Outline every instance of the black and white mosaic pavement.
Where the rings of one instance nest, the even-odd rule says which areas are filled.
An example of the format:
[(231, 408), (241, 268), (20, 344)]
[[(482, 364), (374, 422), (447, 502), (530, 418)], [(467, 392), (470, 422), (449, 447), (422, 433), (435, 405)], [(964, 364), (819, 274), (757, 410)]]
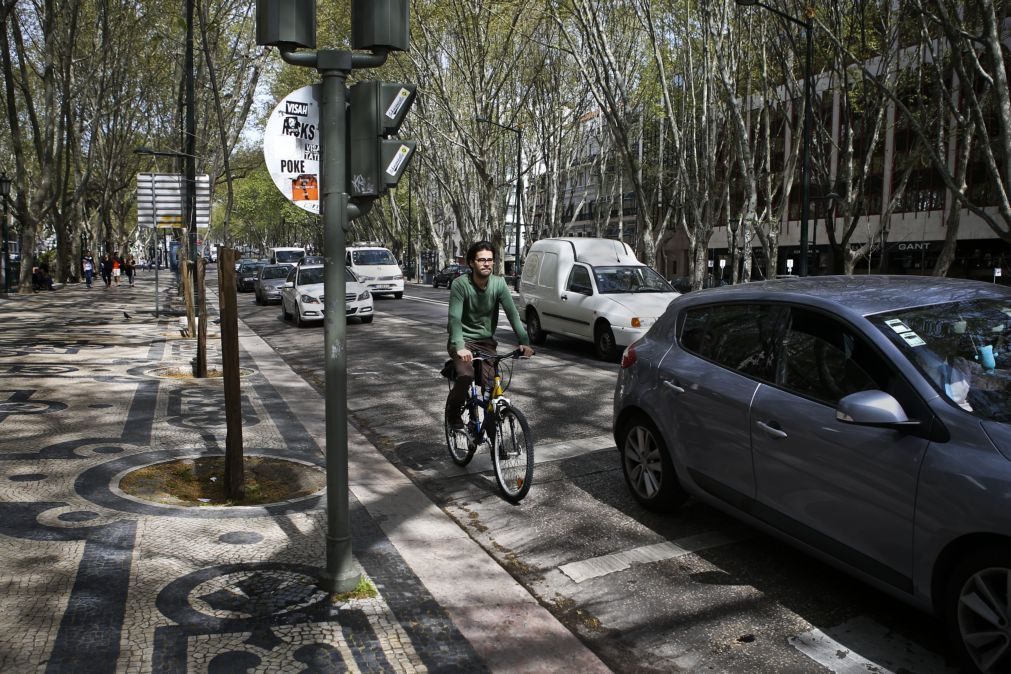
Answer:
[[(319, 494), (283, 504), (244, 508), (185, 508), (145, 502), (122, 493), (117, 486), (123, 475), (139, 467), (180, 457), (221, 454), (225, 443), (224, 401), (219, 381), (160, 378), (149, 373), (158, 367), (186, 368), (195, 342), (173, 338), (169, 319), (155, 320), (148, 307), (150, 288), (75, 289), (0, 300), (0, 564), (0, 672), (478, 672), (486, 668), (362, 506), (351, 502), (355, 558), (380, 591), (378, 598), (335, 604), (315, 584), (324, 557), (325, 495)], [(244, 358), (252, 373), (242, 379), (245, 452), (324, 466), (320, 449), (270, 383)], [(129, 323), (114, 319), (127, 310), (133, 318)]]

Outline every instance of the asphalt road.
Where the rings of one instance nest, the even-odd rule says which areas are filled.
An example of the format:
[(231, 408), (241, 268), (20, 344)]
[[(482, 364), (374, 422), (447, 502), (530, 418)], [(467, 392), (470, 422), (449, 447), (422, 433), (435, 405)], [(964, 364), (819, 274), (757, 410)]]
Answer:
[[(445, 359), (448, 290), (409, 285), (403, 300), (376, 298), (373, 324), (348, 323), (349, 403), (352, 423), (617, 672), (914, 672), (925, 674), (956, 671), (940, 627), (930, 618), (705, 505), (691, 500), (674, 515), (659, 516), (641, 509), (626, 491), (610, 427), (616, 365), (595, 361), (589, 344), (551, 337), (532, 360), (517, 362), (508, 395), (528, 415), (535, 438), (537, 462), (532, 490), (521, 504), (513, 507), (498, 496), (488, 457), (479, 454), (468, 468), (459, 468), (449, 460), (443, 441), (442, 414), (447, 384), (437, 375)], [(319, 390), (323, 390), (323, 327), (298, 328), (281, 320), (279, 306), (255, 307), (251, 293), (240, 294), (240, 317)], [(500, 351), (516, 342), (504, 317), (500, 322)]]

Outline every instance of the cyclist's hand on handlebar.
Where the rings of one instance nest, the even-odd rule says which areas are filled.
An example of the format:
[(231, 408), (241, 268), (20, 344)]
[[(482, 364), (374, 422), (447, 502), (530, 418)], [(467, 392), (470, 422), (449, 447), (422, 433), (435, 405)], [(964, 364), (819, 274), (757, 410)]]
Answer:
[(471, 351), (467, 348), (457, 349), (457, 354), (463, 362), (467, 363), (473, 361), (473, 355)]
[(521, 353), (521, 357), (526, 358), (530, 358), (535, 354), (535, 350), (531, 346), (527, 345), (520, 345), (519, 349)]

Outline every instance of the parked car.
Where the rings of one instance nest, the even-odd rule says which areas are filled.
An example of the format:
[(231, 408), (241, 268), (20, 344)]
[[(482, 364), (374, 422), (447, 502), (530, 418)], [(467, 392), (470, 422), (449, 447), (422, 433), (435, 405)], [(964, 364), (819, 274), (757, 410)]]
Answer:
[[(291, 270), (281, 290), (281, 310), (282, 320), (288, 320), (291, 316), (300, 328), (308, 321), (321, 321), (324, 317), (324, 267), (319, 265), (311, 266), (299, 265)], [(373, 299), (368, 289), (351, 270), (345, 268), (345, 294), (346, 318), (359, 318), (362, 323), (371, 323), (373, 319)]]
[(1011, 589), (1011, 290), (993, 284), (929, 277), (797, 277), (703, 290), (677, 298), (643, 338), (625, 349), (615, 391), (613, 427), (627, 486), (641, 505), (654, 510), (672, 510), (691, 495), (739, 517), (900, 598), (941, 617), (971, 671), (1011, 672), (1008, 618)]
[(240, 266), (236, 277), (237, 289), (241, 292), (253, 291), (261, 268), (268, 263), (264, 260), (246, 260)]
[(468, 265), (453, 264), (445, 267), (433, 276), (433, 289), (442, 286), (450, 287), (453, 281), (459, 277), (470, 273), (471, 269)]
[(621, 349), (641, 337), (678, 294), (656, 271), (638, 261), (628, 245), (614, 239), (575, 238), (542, 239), (532, 245), (522, 269), (520, 293), (526, 306), (525, 313), (527, 330), (533, 344), (543, 344), (548, 334), (557, 333), (593, 343), (597, 358), (616, 361)]
[(303, 265), (323, 265), (325, 262), (325, 258), (322, 256), (305, 256), (297, 263)]
[(270, 264), (262, 266), (254, 286), (255, 298), (256, 303), (261, 305), (280, 300), (280, 291), (293, 267), (291, 264)]
[(243, 263), (250, 262), (255, 262), (255, 259), (249, 258), (241, 258), (235, 260), (234, 264), (236, 273), (239, 271)]

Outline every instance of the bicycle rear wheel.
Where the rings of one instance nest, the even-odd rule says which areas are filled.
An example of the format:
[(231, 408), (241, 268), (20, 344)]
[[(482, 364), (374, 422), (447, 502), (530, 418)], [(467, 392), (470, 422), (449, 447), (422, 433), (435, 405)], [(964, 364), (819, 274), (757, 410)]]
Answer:
[[(461, 466), (466, 466), (471, 460), (476, 450), (476, 444), (468, 431), (455, 431), (449, 427), (448, 407), (444, 414), (444, 424), (446, 441), (450, 456), (454, 463)], [(472, 428), (471, 419), (471, 404), (464, 409), (462, 417), (466, 428)]]
[(517, 409), (510, 405), (504, 405), (501, 410), (496, 421), (492, 454), (495, 476), (504, 497), (509, 502), (516, 503), (524, 498), (531, 486), (534, 466), (534, 452), (533, 441), (529, 425), (524, 415)]

